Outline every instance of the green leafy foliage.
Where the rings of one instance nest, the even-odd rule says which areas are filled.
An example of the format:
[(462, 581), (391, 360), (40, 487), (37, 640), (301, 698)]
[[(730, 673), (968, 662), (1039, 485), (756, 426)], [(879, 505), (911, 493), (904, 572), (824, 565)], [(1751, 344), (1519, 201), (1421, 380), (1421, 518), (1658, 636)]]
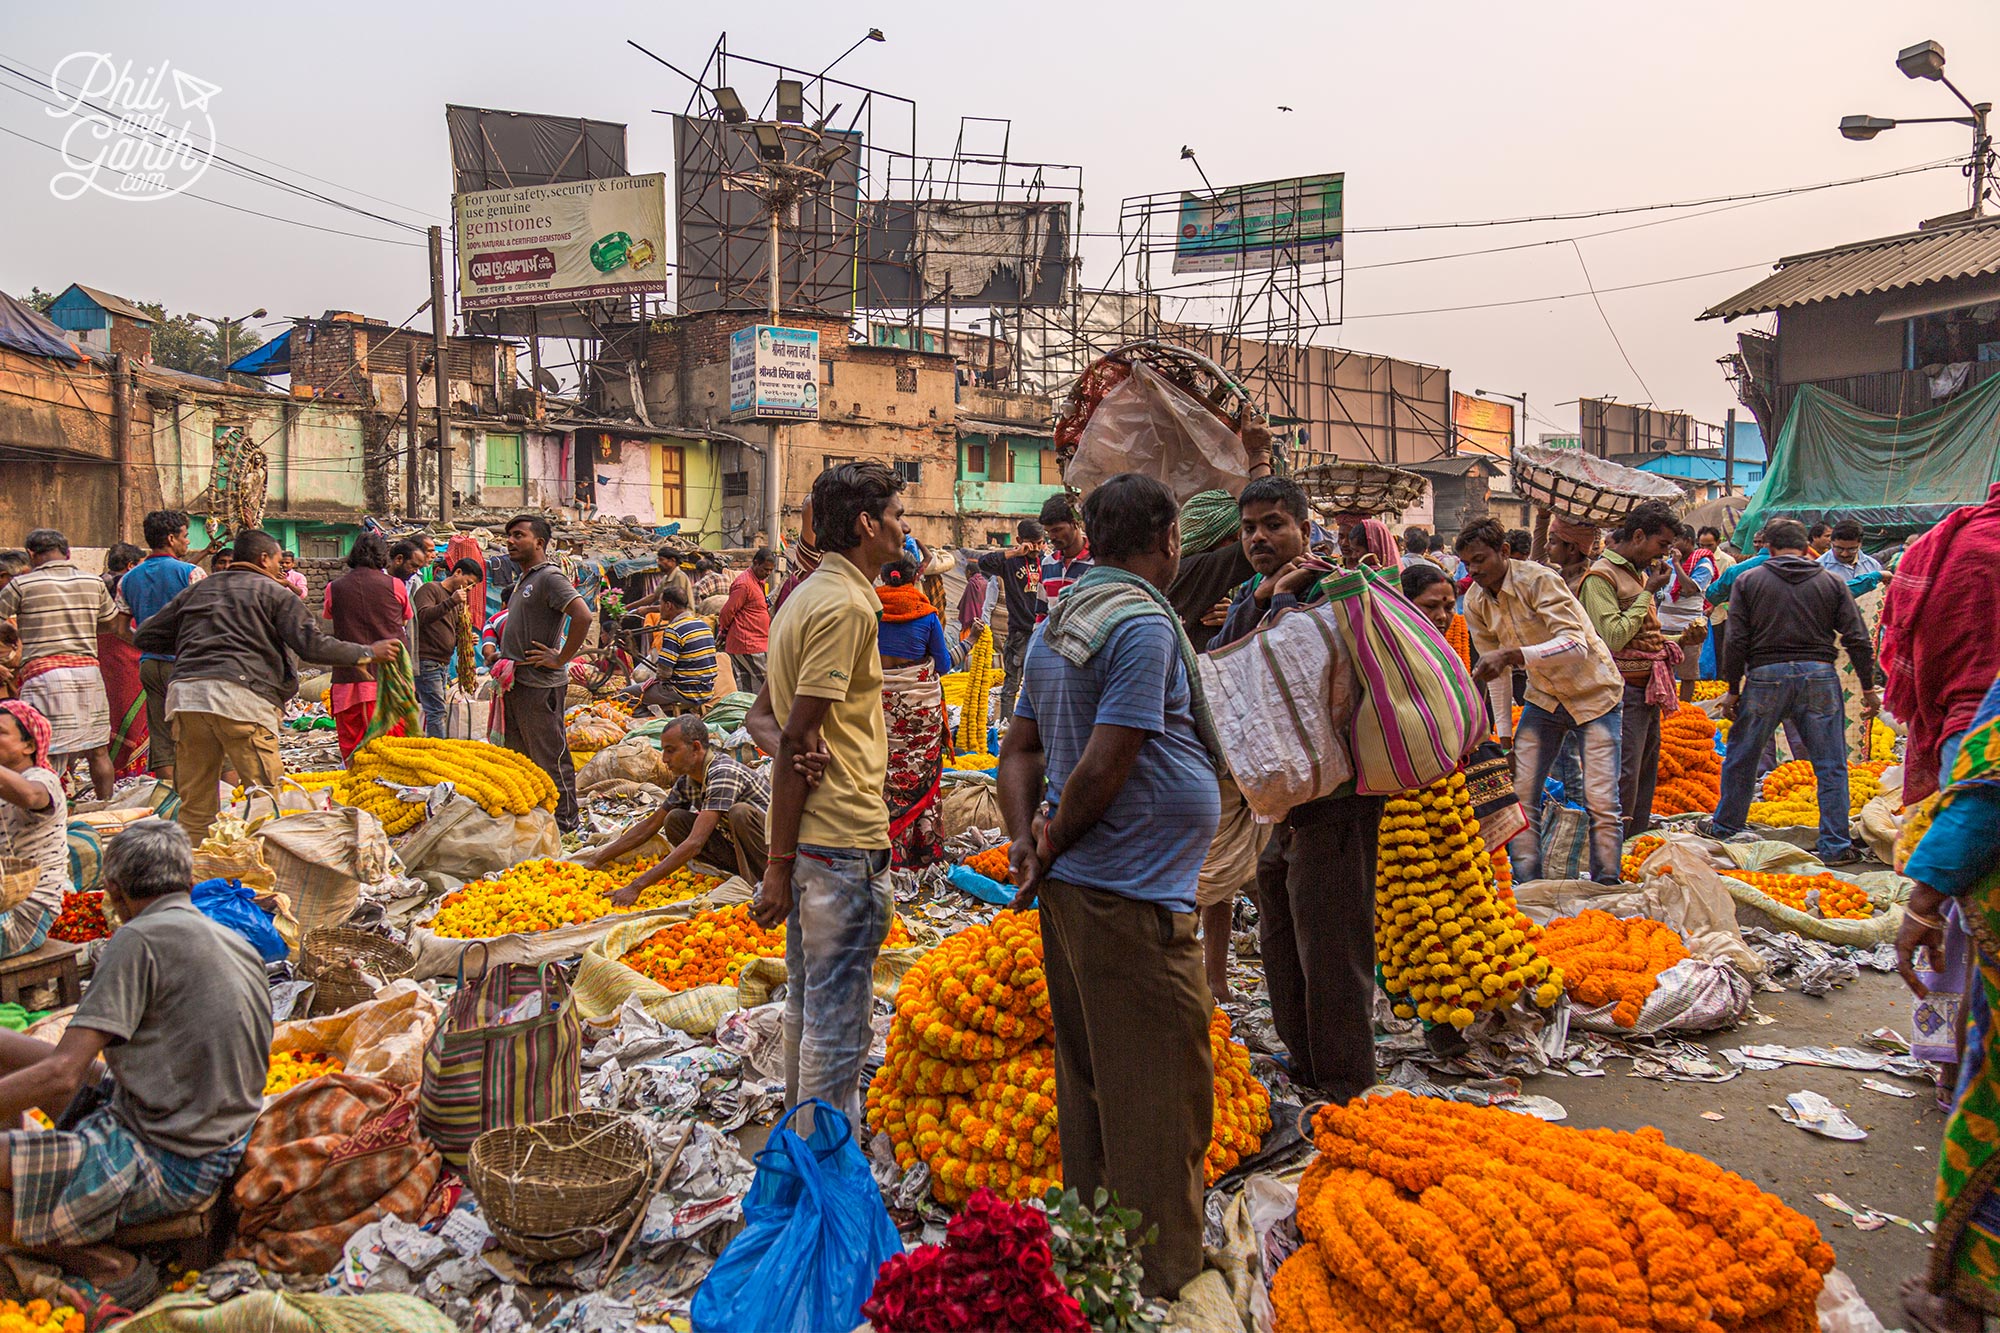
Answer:
[(1051, 1189), (1040, 1204), (1049, 1217), (1054, 1271), (1080, 1306), (1085, 1318), (1100, 1333), (1121, 1333), (1158, 1328), (1162, 1311), (1139, 1292), (1144, 1271), (1140, 1252), (1157, 1238), (1157, 1225), (1139, 1233), (1140, 1213), (1118, 1207), (1114, 1197), (1101, 1187), (1087, 1205), (1075, 1189)]

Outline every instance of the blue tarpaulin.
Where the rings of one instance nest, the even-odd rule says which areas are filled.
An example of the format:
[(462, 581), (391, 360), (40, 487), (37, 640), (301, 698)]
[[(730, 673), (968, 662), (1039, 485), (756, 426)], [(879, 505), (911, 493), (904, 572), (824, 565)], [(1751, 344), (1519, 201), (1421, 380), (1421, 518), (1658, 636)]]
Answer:
[(229, 372), (261, 376), (270, 376), (289, 373), (289, 342), (292, 332), (288, 330), (278, 337), (237, 359), (227, 368)]
[(0, 345), (23, 353), (75, 363), (82, 361), (83, 357), (59, 327), (24, 303), (10, 295), (0, 291)]

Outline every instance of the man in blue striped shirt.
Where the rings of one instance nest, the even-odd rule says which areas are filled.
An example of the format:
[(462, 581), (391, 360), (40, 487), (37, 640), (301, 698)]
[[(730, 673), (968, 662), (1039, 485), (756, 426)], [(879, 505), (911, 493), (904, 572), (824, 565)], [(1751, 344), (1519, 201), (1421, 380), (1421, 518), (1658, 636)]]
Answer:
[(717, 671), (716, 644), (710, 624), (690, 612), (687, 589), (677, 583), (667, 583), (659, 591), (659, 603), (668, 620), (659, 630), (659, 651), (647, 661), (656, 674), (641, 693), (639, 707), (657, 706), (670, 715), (706, 710), (712, 698)]

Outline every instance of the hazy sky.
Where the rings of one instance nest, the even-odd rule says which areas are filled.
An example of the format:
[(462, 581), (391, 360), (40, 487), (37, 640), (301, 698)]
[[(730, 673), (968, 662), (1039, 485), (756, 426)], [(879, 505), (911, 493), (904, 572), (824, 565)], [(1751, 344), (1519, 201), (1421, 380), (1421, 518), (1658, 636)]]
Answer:
[[(1539, 429), (1573, 426), (1579, 394), (1655, 401), (1718, 422), (1732, 399), (1715, 363), (1741, 326), (1694, 322), (1702, 308), (1753, 282), (1777, 256), (1895, 232), (1966, 204), (1965, 181), (1951, 169), (1693, 215), (1658, 213), (1529, 226), (1373, 234), (1364, 228), (1614, 208), (1817, 183), (1964, 155), (1970, 131), (1951, 125), (1905, 127), (1860, 145), (1834, 131), (1841, 114), (1950, 115), (1960, 108), (1942, 85), (1905, 80), (1892, 63), (1897, 48), (1929, 38), (1946, 46), (1950, 74), (1971, 98), (2000, 100), (2000, 8), (1990, 0), (1938, 0), (1919, 9), (1847, 0), (1766, 0), (1662, 5), (1462, 2), (1195, 5), (850, 3), (673, 4), (355, 1), (335, 8), (201, 3), (8, 7), (0, 60), (46, 72), (73, 51), (103, 51), (143, 66), (163, 60), (221, 87), (210, 108), (224, 150), (270, 158), (275, 173), (325, 178), (329, 193), (414, 223), (447, 222), (450, 180), (442, 107), (446, 101), (626, 121), (633, 171), (671, 170), (670, 123), (650, 109), (682, 107), (688, 85), (624, 44), (629, 36), (688, 69), (700, 65), (726, 13), (734, 49), (815, 69), (875, 25), (889, 38), (856, 51), (839, 73), (917, 100), (922, 151), (948, 154), (963, 116), (1011, 117), (1014, 156), (1083, 166), (1086, 230), (1113, 229), (1121, 197), (1199, 185), (1178, 149), (1189, 144), (1216, 185), (1344, 170), (1349, 272), (1339, 345), (1450, 367), (1455, 387), (1528, 392)], [(346, 307), (400, 322), (426, 295), (424, 250), (316, 232), (186, 198), (141, 204), (50, 195), (57, 154), (14, 136), (57, 142), (62, 126), (11, 87), (0, 98), (0, 168), (10, 185), (0, 230), (0, 289), (59, 288), (73, 280), (204, 314), (234, 315), (261, 305), (282, 316)], [(384, 224), (211, 171), (196, 188), (223, 201), (315, 225), (410, 241)], [(1674, 221), (1580, 241), (1599, 289), (1710, 275), (1603, 294), (1602, 305), (1638, 372), (1628, 368), (1588, 295), (1570, 244), (1383, 267), (1384, 262), (1570, 237), (1677, 217)], [(1444, 313), (1402, 313), (1527, 299), (1526, 303)], [(768, 87), (736, 75), (753, 107)]]

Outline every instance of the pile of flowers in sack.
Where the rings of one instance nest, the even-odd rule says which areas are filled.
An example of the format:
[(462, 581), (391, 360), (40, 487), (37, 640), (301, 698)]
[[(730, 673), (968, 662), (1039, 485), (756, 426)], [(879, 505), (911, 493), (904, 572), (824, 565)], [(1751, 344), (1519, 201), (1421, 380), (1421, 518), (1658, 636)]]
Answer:
[(1577, 1130), (1500, 1110), (1397, 1094), (1321, 1108), (1313, 1122), (1318, 1156), (1300, 1182), (1296, 1220), (1306, 1242), (1277, 1270), (1271, 1291), (1277, 1333), (1324, 1333), (1328, 1330), (1499, 1330), (1542, 1327), (1643, 1333), (1647, 1330), (1757, 1330), (1761, 1333), (1809, 1333), (1819, 1327), (1814, 1304), (1834, 1257), (1813, 1223), (1755, 1185), (1699, 1156), (1669, 1147), (1657, 1131)]
[[(1000, 911), (988, 924), (967, 927), (915, 962), (899, 984), (884, 1063), (867, 1089), (867, 1123), (873, 1131), (888, 1135), (898, 1163), (906, 1171), (920, 1162), (929, 1170), (932, 1197), (949, 1206), (986, 1187), (1012, 1200), (1036, 1196), (1061, 1183), (1051, 1021), (1037, 912)], [(1204, 1163), (1210, 1185), (1259, 1148), (1270, 1124), (1269, 1093), (1250, 1070), (1248, 1051), (1230, 1038), (1229, 1017), (1218, 1008), (1209, 1025), (1215, 1096), (1212, 1137)]]
[[(751, 904), (745, 903), (707, 910), (693, 917), (666, 925), (623, 954), (619, 961), (672, 992), (708, 985), (734, 985), (739, 981), (742, 968), (755, 958), (782, 958), (786, 950), (786, 927), (782, 924), (767, 931), (751, 917)], [(893, 918), (883, 948), (907, 948), (912, 941), (900, 916)]]
[(616, 907), (605, 897), (655, 865), (658, 860), (645, 858), (595, 871), (575, 862), (538, 858), (520, 863), (487, 879), (472, 881), (442, 898), (429, 928), (444, 938), (490, 938), (506, 934), (537, 933), (617, 915), (662, 907), (708, 893), (723, 881), (720, 876), (703, 874), (684, 866), (641, 891), (638, 900), (629, 908)]

